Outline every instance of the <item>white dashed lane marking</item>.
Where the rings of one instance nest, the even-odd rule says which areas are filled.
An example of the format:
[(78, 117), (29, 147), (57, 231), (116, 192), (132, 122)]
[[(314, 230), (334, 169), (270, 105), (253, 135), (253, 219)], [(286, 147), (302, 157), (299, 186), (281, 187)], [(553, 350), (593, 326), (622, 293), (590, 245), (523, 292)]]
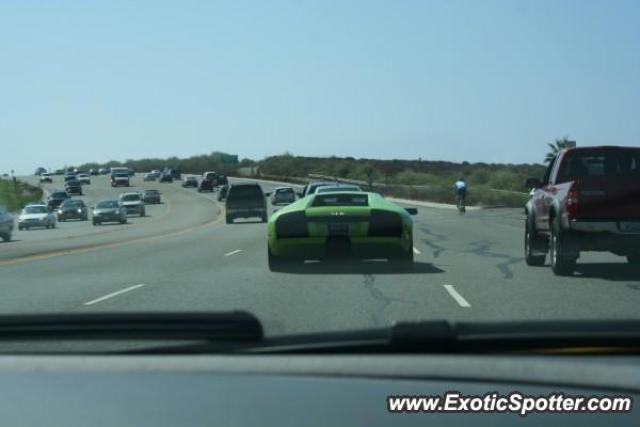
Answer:
[(443, 285), (445, 289), (454, 300), (462, 307), (467, 308), (471, 307), (470, 303), (453, 287), (454, 286), (449, 284), (445, 284)]
[(142, 287), (146, 285), (144, 284), (138, 284), (115, 292), (114, 292), (95, 299), (84, 303), (84, 305), (92, 305), (117, 296), (134, 290)]
[(241, 248), (236, 250), (232, 251), (225, 254), (224, 256), (231, 256), (242, 252)]

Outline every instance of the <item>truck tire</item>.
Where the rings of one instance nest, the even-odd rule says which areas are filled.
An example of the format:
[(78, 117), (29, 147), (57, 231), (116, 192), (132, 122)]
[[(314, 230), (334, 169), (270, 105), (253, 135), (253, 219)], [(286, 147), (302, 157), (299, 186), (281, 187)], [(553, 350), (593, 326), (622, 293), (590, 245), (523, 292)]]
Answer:
[(8, 242), (11, 241), (11, 234), (9, 233), (2, 233), (0, 236), (4, 242)]
[(566, 236), (563, 232), (558, 221), (559, 220), (554, 220), (551, 226), (550, 258), (552, 271), (553, 271), (555, 275), (562, 276), (570, 276), (574, 273), (576, 265), (576, 258), (573, 256), (567, 256), (565, 248), (566, 240)]
[(535, 250), (539, 250), (542, 244), (542, 237), (536, 232), (532, 219), (528, 218), (525, 222), (525, 226), (524, 247), (526, 264), (530, 266), (544, 266), (546, 255), (541, 255), (535, 254)]
[(234, 219), (232, 216), (227, 214), (225, 217), (226, 224), (232, 224)]

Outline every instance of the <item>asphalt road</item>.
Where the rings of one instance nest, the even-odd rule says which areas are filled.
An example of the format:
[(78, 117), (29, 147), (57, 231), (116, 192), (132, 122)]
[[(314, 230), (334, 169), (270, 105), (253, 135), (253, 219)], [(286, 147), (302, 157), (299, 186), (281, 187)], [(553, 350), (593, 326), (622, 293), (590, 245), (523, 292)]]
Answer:
[[(549, 267), (527, 267), (522, 257), (523, 218), (520, 210), (508, 209), (476, 210), (461, 216), (451, 209), (419, 207), (419, 215), (414, 218), (415, 267), (411, 272), (392, 270), (383, 262), (369, 262), (347, 265), (311, 263), (284, 273), (271, 273), (266, 266), (266, 224), (248, 221), (225, 225), (215, 194), (199, 194), (193, 189), (182, 189), (179, 184), (142, 183), (140, 175), (133, 179), (134, 189), (157, 188), (163, 192), (164, 204), (147, 207), (147, 218), (132, 218), (127, 225), (93, 227), (90, 222), (60, 223), (55, 230), (16, 231), (12, 242), (0, 244), (0, 313), (87, 312), (116, 311), (209, 311), (239, 309), (249, 310), (259, 317), (270, 335), (386, 326), (395, 321), (443, 319), (472, 321), (550, 319), (637, 318), (640, 311), (640, 273), (627, 265), (623, 257), (597, 253), (582, 254), (575, 277), (554, 277)], [(113, 197), (126, 189), (110, 189), (104, 177), (95, 177), (83, 197), (89, 205), (95, 200)], [(260, 183), (267, 192), (275, 185)]]

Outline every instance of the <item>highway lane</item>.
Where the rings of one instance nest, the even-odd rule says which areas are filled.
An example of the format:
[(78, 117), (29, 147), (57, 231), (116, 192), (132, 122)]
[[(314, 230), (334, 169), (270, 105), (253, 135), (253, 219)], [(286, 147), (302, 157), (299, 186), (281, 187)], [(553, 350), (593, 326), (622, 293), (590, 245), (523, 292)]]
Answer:
[[(114, 245), (152, 236), (162, 236), (173, 232), (177, 232), (207, 223), (218, 218), (219, 210), (211, 195), (203, 197), (197, 194), (191, 189), (184, 189), (177, 185), (143, 182), (141, 175), (136, 175), (131, 182), (131, 187), (110, 187), (106, 176), (92, 177), (92, 184), (83, 186), (84, 196), (73, 196), (84, 200), (89, 208), (99, 200), (116, 199), (121, 193), (146, 189), (159, 189), (162, 194), (162, 205), (146, 205), (146, 216), (142, 218), (135, 216), (128, 216), (128, 224), (113, 224), (109, 223), (94, 227), (90, 221), (80, 221), (72, 220), (58, 223), (56, 229), (50, 230), (41, 229), (15, 230), (11, 244), (0, 245), (0, 265), (16, 258), (93, 246)], [(55, 176), (54, 183), (42, 185), (45, 192), (64, 188), (61, 177)], [(25, 179), (35, 184), (37, 180), (34, 176)]]
[[(385, 263), (361, 263), (354, 265), (309, 264), (284, 273), (269, 273), (266, 261), (266, 224), (246, 222), (231, 225), (198, 221), (195, 229), (187, 227), (180, 233), (108, 248), (88, 250), (73, 254), (0, 265), (0, 313), (57, 312), (215, 310), (244, 309), (254, 312), (263, 322), (269, 335), (391, 325), (393, 321), (440, 319), (475, 321), (547, 319), (637, 318), (640, 301), (640, 274), (626, 264), (623, 258), (605, 254), (584, 254), (575, 277), (555, 277), (548, 266), (535, 268), (526, 266), (522, 257), (522, 215), (520, 210), (506, 209), (470, 211), (463, 217), (448, 209), (420, 208), (415, 223), (416, 266), (411, 272), (392, 271)], [(181, 189), (177, 183), (163, 185), (163, 192), (170, 198), (183, 201), (196, 219), (208, 220), (214, 195)], [(163, 227), (176, 227), (179, 220), (168, 215), (144, 231), (156, 236)], [(108, 239), (110, 235), (86, 236), (90, 239)], [(268, 191), (275, 185), (261, 184)]]

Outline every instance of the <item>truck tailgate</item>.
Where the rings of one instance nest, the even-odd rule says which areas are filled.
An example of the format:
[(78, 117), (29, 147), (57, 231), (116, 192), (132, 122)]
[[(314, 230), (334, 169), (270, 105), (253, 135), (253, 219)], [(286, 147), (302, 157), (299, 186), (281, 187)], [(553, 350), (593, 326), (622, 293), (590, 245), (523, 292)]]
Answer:
[(576, 182), (575, 186), (578, 193), (578, 207), (576, 219), (591, 219), (595, 220), (600, 219), (636, 219), (640, 220), (640, 180), (634, 178), (622, 177), (600, 177), (596, 179), (583, 178)]

